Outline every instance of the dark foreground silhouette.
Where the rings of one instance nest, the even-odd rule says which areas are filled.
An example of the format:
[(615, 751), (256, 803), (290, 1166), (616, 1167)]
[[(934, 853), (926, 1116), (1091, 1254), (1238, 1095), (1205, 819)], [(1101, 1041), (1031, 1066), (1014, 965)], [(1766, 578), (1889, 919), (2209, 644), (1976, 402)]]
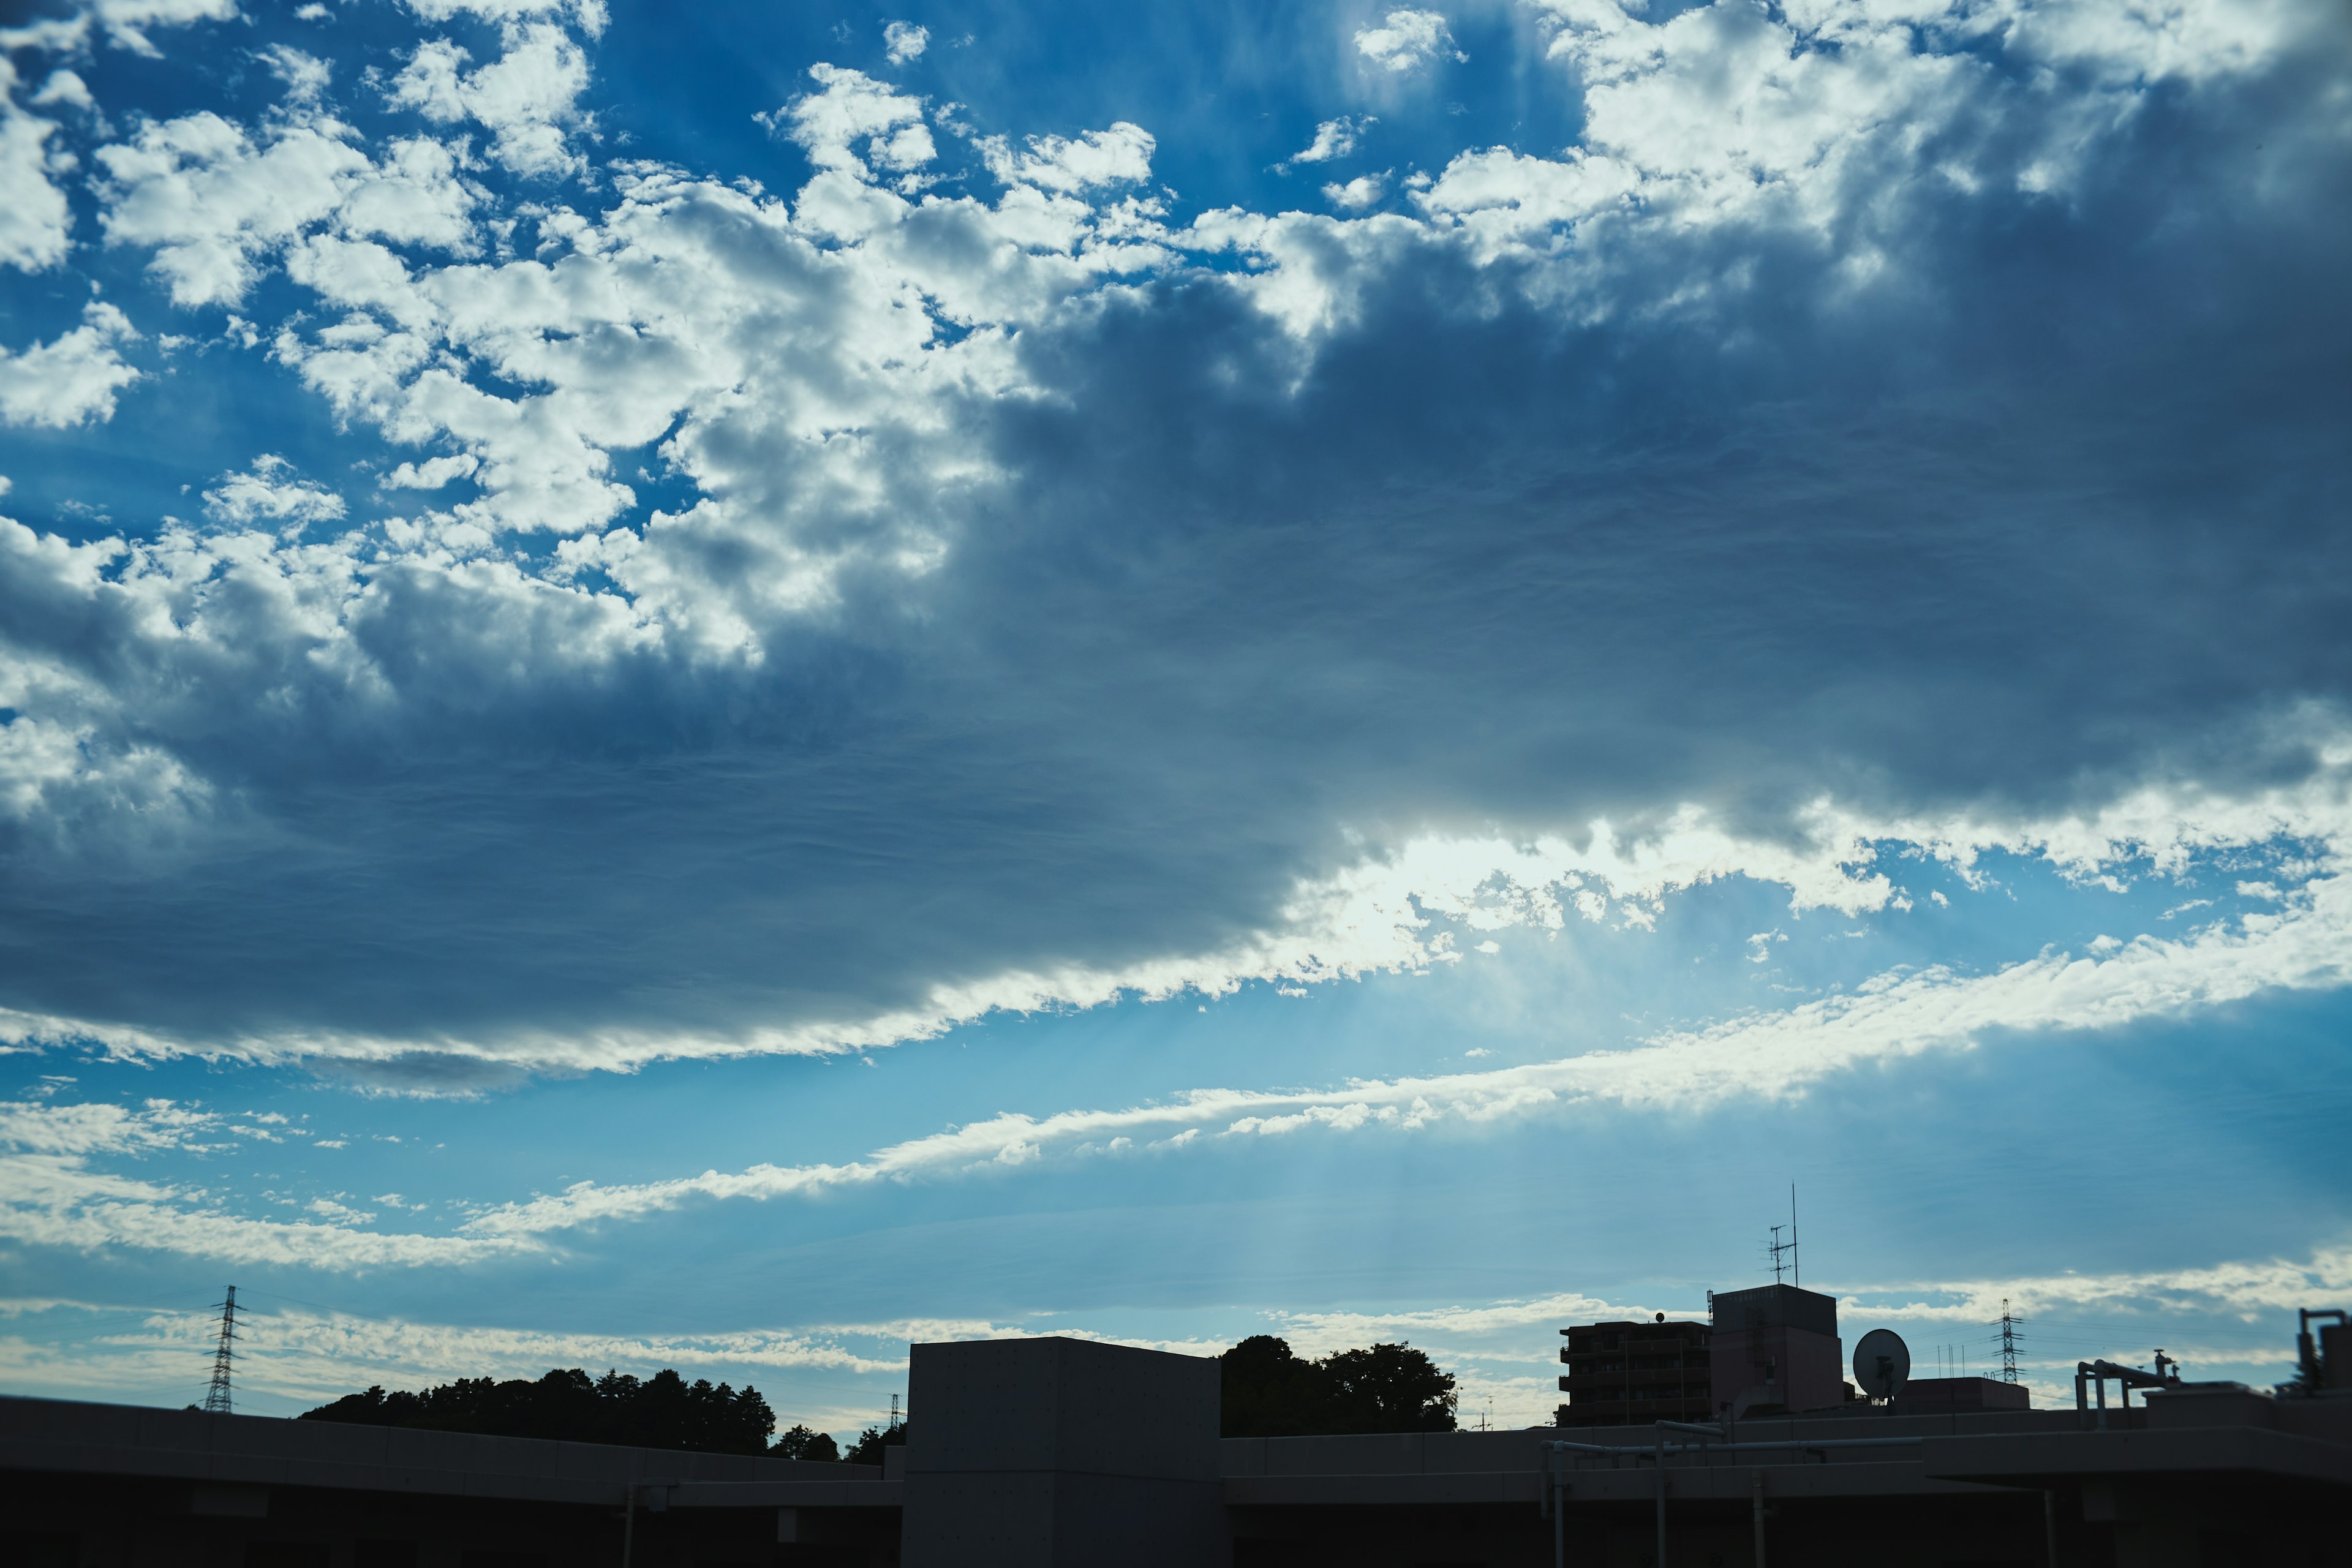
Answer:
[(1402, 1342), (1336, 1352), (1319, 1360), (1299, 1359), (1282, 1338), (1261, 1335), (1244, 1340), (1222, 1355), (1222, 1433), (1227, 1436), (1272, 1436), (1454, 1430), (1457, 1394), (1454, 1376), (1441, 1372), (1426, 1353)]
[(767, 1454), (775, 1418), (765, 1399), (749, 1384), (740, 1391), (700, 1379), (689, 1384), (676, 1371), (665, 1368), (646, 1380), (609, 1371), (600, 1379), (579, 1368), (551, 1370), (538, 1380), (462, 1379), (416, 1393), (371, 1387), (302, 1414), (303, 1419), (726, 1453)]
[[(669, 1368), (644, 1380), (610, 1371), (599, 1378), (577, 1369), (552, 1369), (537, 1380), (461, 1379), (415, 1393), (372, 1386), (302, 1414), (300, 1419), (724, 1453), (761, 1454), (797, 1459), (881, 1464), (885, 1448), (906, 1442), (908, 1424), (866, 1428), (845, 1453), (833, 1436), (798, 1424), (774, 1436), (775, 1415), (756, 1388), (687, 1381)], [(1282, 1338), (1255, 1335), (1222, 1355), (1223, 1435), (1232, 1436), (1448, 1431), (1455, 1428), (1455, 1378), (1440, 1371), (1425, 1353), (1402, 1342), (1338, 1352), (1318, 1360), (1298, 1358)]]

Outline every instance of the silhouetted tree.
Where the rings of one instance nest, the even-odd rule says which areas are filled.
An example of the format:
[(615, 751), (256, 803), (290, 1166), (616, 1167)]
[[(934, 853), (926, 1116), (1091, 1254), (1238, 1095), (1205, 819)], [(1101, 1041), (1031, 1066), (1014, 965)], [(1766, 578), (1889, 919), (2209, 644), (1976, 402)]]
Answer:
[(1329, 1405), (1328, 1381), (1318, 1363), (1296, 1356), (1285, 1340), (1268, 1334), (1247, 1337), (1221, 1356), (1222, 1434), (1228, 1436), (1293, 1436), (1325, 1432)]
[(1455, 1425), (1455, 1379), (1439, 1370), (1425, 1353), (1402, 1342), (1339, 1352), (1319, 1361), (1298, 1358), (1280, 1337), (1259, 1335), (1245, 1339), (1222, 1355), (1222, 1431), (1226, 1436), (1315, 1435), (1453, 1430)]
[(779, 1436), (770, 1451), (771, 1456), (794, 1459), (833, 1462), (842, 1458), (837, 1443), (831, 1434), (814, 1431), (803, 1425), (797, 1424)]
[(461, 1379), (418, 1393), (370, 1388), (302, 1414), (303, 1419), (704, 1451), (767, 1454), (775, 1415), (757, 1390), (698, 1380), (690, 1384), (669, 1368), (644, 1380), (610, 1371), (596, 1380), (578, 1368), (551, 1370), (539, 1380)]
[(1454, 1430), (1457, 1395), (1454, 1376), (1441, 1373), (1426, 1353), (1400, 1342), (1335, 1352), (1321, 1363), (1329, 1384), (1336, 1432), (1423, 1432)]
[(842, 1458), (845, 1462), (870, 1465), (883, 1464), (883, 1450), (888, 1447), (904, 1445), (907, 1440), (908, 1424), (903, 1422), (888, 1428), (867, 1427)]

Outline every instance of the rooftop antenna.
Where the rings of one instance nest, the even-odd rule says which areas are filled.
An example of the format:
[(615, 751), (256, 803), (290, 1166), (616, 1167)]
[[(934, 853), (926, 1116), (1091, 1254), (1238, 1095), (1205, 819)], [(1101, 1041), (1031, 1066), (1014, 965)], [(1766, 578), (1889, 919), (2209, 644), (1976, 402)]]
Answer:
[(1790, 1190), (1791, 1197), (1791, 1218), (1790, 1224), (1790, 1247), (1792, 1284), (1801, 1288), (1801, 1277), (1799, 1255), (1797, 1250), (1798, 1239), (1797, 1215), (1797, 1185), (1792, 1182)]
[(2016, 1321), (2012, 1315), (2009, 1300), (2003, 1299), (2003, 1313), (2000, 1321), (2002, 1381), (2014, 1384), (2018, 1380), (2016, 1352)]
[(232, 1284), (227, 1287), (226, 1300), (220, 1304), (221, 1319), (210, 1385), (203, 1407), (207, 1413), (231, 1414), (231, 1368), (235, 1354), (232, 1348), (235, 1340), (236, 1287)]
[(1783, 1255), (1791, 1250), (1793, 1244), (1781, 1241), (1781, 1233), (1786, 1227), (1774, 1224), (1769, 1228), (1771, 1240), (1768, 1247), (1776, 1285), (1782, 1283), (1788, 1266)]

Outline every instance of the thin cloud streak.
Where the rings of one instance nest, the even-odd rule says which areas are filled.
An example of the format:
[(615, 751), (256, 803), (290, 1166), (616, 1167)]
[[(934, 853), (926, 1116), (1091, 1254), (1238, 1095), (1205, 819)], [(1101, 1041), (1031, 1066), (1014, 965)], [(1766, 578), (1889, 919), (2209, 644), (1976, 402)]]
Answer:
[(1883, 974), (1852, 993), (1690, 1033), (1662, 1036), (1641, 1047), (1484, 1071), (1356, 1082), (1339, 1089), (1280, 1092), (1207, 1088), (1160, 1104), (1031, 1117), (1013, 1112), (888, 1147), (860, 1162), (788, 1167), (770, 1165), (635, 1185), (577, 1184), (562, 1193), (492, 1209), (466, 1222), (468, 1234), (504, 1237), (533, 1236), (675, 1208), (694, 1199), (781, 1198), (841, 1186), (970, 1173), (1061, 1156), (1127, 1159), (1195, 1144), (1203, 1138), (1272, 1137), (1317, 1127), (1341, 1133), (1375, 1126), (1410, 1132), (1444, 1122), (1478, 1126), (1568, 1103), (1605, 1102), (1644, 1110), (1704, 1108), (1738, 1096), (1790, 1097), (1837, 1071), (1937, 1050), (1969, 1049), (1992, 1031), (2095, 1030), (2237, 1001), (2269, 989), (2336, 988), (2352, 982), (2352, 882), (2336, 876), (2313, 879), (2291, 908), (2172, 941), (2143, 935), (2099, 958), (2053, 952), (1973, 978), (1942, 968)]

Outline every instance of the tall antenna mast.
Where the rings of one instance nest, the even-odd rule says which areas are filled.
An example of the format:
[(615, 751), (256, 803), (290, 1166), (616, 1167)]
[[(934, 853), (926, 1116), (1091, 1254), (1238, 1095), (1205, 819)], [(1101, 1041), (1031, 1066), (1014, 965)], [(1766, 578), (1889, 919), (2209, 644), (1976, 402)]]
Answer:
[(231, 1370), (235, 1353), (232, 1348), (236, 1336), (235, 1323), (236, 1309), (235, 1285), (227, 1286), (226, 1300), (219, 1306), (222, 1314), (210, 1386), (203, 1406), (206, 1412), (231, 1414)]
[(2009, 1299), (2003, 1299), (2003, 1313), (2000, 1321), (2002, 1381), (2014, 1384), (2018, 1380), (2016, 1356), (2015, 1318), (2011, 1314)]
[(1780, 1239), (1784, 1226), (1775, 1225), (1769, 1227), (1772, 1238), (1767, 1249), (1771, 1261), (1776, 1285), (1784, 1282), (1782, 1278), (1789, 1267), (1783, 1257), (1792, 1249), (1792, 1243), (1784, 1242)]
[(1792, 1284), (1801, 1288), (1801, 1277), (1799, 1254), (1797, 1250), (1798, 1240), (1796, 1184), (1791, 1183), (1791, 1217), (1790, 1226), (1790, 1246)]

